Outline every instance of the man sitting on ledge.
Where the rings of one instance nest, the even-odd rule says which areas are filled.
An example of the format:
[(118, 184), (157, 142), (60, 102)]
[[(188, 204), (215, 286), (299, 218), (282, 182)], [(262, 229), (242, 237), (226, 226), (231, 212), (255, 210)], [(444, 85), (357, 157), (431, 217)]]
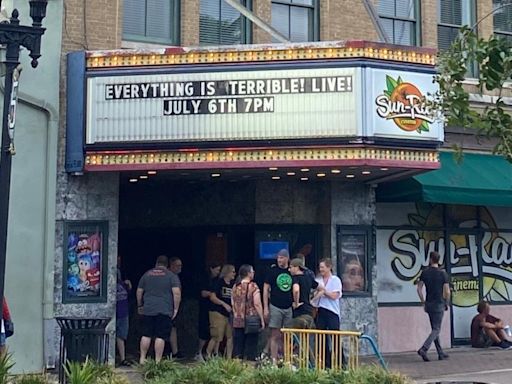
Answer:
[(490, 307), (489, 303), (485, 301), (481, 301), (477, 307), (478, 314), (473, 319), (471, 325), (471, 346), (477, 348), (486, 348), (491, 346), (495, 346), (506, 349), (512, 348), (512, 343), (506, 339), (505, 327), (502, 320), (490, 315)]

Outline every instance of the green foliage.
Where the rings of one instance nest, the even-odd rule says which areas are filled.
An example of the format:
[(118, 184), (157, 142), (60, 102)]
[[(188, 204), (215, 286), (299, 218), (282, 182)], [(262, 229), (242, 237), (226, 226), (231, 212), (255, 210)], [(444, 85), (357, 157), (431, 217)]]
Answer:
[(22, 374), (24, 375), (20, 375), (16, 376), (15, 380), (15, 384), (48, 384), (50, 381), (47, 375), (45, 374)]
[(166, 362), (156, 363), (149, 361), (145, 365), (150, 365), (146, 368), (142, 367), (143, 372), (159, 372), (151, 378), (145, 375), (148, 384), (270, 384), (301, 384), (305, 383), (312, 384), (407, 384), (411, 382), (405, 377), (395, 373), (389, 373), (378, 367), (362, 367), (357, 370), (345, 372), (302, 370), (298, 370), (291, 367), (284, 367), (280, 368), (272, 366), (256, 367), (238, 360), (213, 359), (205, 363), (189, 366)]
[(68, 361), (64, 366), (64, 371), (67, 378), (67, 382), (70, 384), (94, 384), (96, 377), (96, 365), (94, 364), (87, 358), (84, 363), (72, 362)]
[[(444, 116), (448, 125), (459, 126), (465, 128), (475, 129), (477, 134), (489, 138), (497, 138), (497, 143), (493, 152), (503, 155), (512, 163), (512, 118), (503, 101), (502, 92), (504, 83), (512, 80), (512, 46), (510, 42), (497, 36), (492, 36), (488, 39), (479, 38), (475, 32), (467, 27), (462, 27), (459, 37), (448, 50), (440, 54), (438, 66), (439, 73), (435, 81), (439, 84), (440, 90), (436, 100), (438, 109)], [(480, 92), (491, 91), (497, 93), (495, 100), (483, 109), (478, 110), (470, 106), (469, 92), (465, 88), (463, 82), (470, 70), (475, 64), (477, 68), (476, 75)]]
[(181, 370), (182, 366), (172, 360), (168, 360), (164, 359), (157, 363), (155, 360), (148, 359), (143, 365), (138, 365), (138, 369), (141, 373), (144, 379), (147, 380), (159, 379), (170, 374), (177, 374)]
[(12, 354), (8, 353), (6, 353), (1, 356), (0, 357), (0, 384), (7, 384), (11, 370), (15, 364), (12, 360)]

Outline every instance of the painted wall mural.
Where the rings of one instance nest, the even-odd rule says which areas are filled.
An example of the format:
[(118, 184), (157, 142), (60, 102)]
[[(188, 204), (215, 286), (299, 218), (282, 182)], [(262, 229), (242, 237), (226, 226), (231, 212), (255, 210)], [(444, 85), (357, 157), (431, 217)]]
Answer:
[[(377, 234), (378, 303), (397, 303), (418, 302), (415, 284), (422, 268), (428, 265), (428, 255), (432, 250), (440, 253), (442, 266), (450, 273), (453, 293), (452, 300), (454, 306), (462, 308), (473, 307), (483, 298), (496, 302), (505, 302), (512, 301), (512, 231), (506, 231), (512, 227), (512, 221), (504, 219), (503, 209), (481, 208), (466, 206), (447, 206), (426, 204), (406, 205), (398, 209), (395, 203), (393, 210), (395, 217), (392, 229), (378, 229)], [(386, 225), (386, 218), (389, 208), (385, 205), (377, 209), (380, 225)], [(404, 212), (400, 219), (402, 223), (397, 225), (396, 212)], [(480, 293), (480, 283), (483, 289)]]

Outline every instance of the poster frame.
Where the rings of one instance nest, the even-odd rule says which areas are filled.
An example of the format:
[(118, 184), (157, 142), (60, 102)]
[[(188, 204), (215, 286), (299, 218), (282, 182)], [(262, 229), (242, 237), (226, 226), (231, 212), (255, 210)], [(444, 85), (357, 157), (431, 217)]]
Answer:
[(343, 296), (358, 297), (372, 297), (372, 285), (373, 281), (372, 276), (373, 267), (375, 259), (374, 254), (375, 248), (373, 242), (374, 237), (373, 234), (372, 226), (350, 226), (338, 225), (337, 228), (337, 240), (336, 238), (337, 250), (336, 254), (337, 256), (336, 268), (338, 275), (342, 281), (342, 286), (344, 283), (342, 278), (344, 267), (341, 252), (343, 239), (348, 236), (364, 236), (364, 246), (365, 248), (363, 258), (364, 256), (363, 270), (365, 282), (364, 286), (365, 290), (350, 291), (343, 289)]
[[(108, 234), (109, 222), (105, 220), (73, 220), (64, 222), (63, 239), (63, 259), (62, 282), (62, 304), (79, 303), (103, 303), (107, 302), (108, 265)], [(100, 283), (99, 294), (94, 296), (77, 296), (70, 294), (67, 284), (69, 273), (68, 248), (68, 237), (71, 232), (91, 232), (96, 230), (100, 235), (101, 239), (100, 252)]]

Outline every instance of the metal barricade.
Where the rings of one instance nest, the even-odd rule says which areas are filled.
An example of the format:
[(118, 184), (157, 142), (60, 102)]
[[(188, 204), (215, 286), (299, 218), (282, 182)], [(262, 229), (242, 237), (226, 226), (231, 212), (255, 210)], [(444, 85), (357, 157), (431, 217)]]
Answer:
[(347, 369), (356, 369), (359, 364), (359, 341), (362, 334), (360, 332), (346, 331), (337, 331), (310, 329), (292, 329), (284, 328), (281, 329), (284, 339), (284, 359), (286, 364), (292, 365), (298, 368), (319, 370), (328, 369), (338, 370)]

